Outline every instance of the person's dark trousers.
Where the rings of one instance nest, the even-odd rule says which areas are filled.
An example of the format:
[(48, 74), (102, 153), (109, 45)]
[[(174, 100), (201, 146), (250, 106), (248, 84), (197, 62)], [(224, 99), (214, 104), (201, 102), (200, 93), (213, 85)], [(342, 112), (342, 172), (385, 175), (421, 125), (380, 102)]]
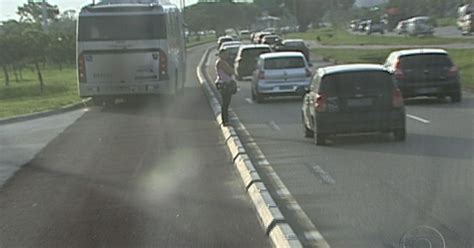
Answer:
[(231, 101), (232, 93), (229, 92), (229, 90), (223, 89), (221, 91), (222, 102), (221, 107), (221, 111), (222, 121), (223, 125), (227, 125), (229, 124), (228, 113), (228, 109)]

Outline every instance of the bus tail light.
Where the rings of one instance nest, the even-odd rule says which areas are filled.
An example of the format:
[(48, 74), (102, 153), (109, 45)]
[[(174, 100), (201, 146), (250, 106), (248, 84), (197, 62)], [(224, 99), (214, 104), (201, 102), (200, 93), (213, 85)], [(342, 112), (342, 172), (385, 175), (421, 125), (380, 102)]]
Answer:
[(448, 71), (448, 76), (451, 77), (457, 77), (459, 76), (459, 72), (457, 67), (456, 66), (452, 66)]
[(86, 76), (86, 72), (84, 56), (82, 53), (78, 56), (78, 74), (79, 82), (82, 83), (86, 83), (87, 81)]
[(397, 60), (395, 66), (395, 71), (394, 73), (395, 79), (399, 80), (403, 80), (405, 79), (405, 75), (402, 69), (401, 70), (400, 60)]
[(403, 97), (401, 91), (399, 90), (401, 89), (395, 88), (393, 92), (392, 104), (394, 108), (399, 108), (403, 107), (404, 101), (403, 102)]
[(169, 79), (168, 74), (168, 60), (166, 54), (161, 50), (160, 49), (159, 56), (159, 79), (161, 80), (165, 80)]

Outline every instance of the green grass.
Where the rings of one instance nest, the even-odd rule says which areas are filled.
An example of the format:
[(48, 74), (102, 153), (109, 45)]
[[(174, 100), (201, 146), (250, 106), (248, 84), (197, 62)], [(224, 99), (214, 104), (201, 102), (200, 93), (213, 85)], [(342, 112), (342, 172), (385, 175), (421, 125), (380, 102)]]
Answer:
[(45, 68), (42, 70), (45, 85), (43, 93), (40, 93), (39, 85), (36, 73), (29, 69), (23, 70), (23, 80), (16, 83), (12, 72), (10, 74), (10, 86), (5, 86), (5, 79), (2, 72), (0, 76), (0, 118), (26, 114), (60, 108), (60, 107), (80, 101), (77, 91), (76, 80), (76, 70), (71, 66), (60, 71), (56, 68)]
[(440, 18), (436, 19), (436, 22), (439, 27), (454, 26), (456, 26), (456, 18), (452, 17), (443, 17), (445, 18)]
[(458, 38), (423, 37), (388, 36), (372, 35), (355, 35), (343, 30), (338, 29), (324, 28), (325, 29), (310, 30), (305, 33), (297, 33), (289, 34), (284, 38), (297, 38), (307, 40), (319, 40), (320, 43), (324, 45), (408, 45), (436, 45), (456, 43), (474, 43), (474, 39)]
[(204, 44), (216, 41), (216, 37), (213, 35), (210, 35), (206, 36), (202, 36), (201, 35), (200, 40), (196, 40), (196, 38), (195, 37), (191, 37), (190, 40), (186, 45), (187, 49), (188, 48)]
[[(384, 63), (385, 59), (391, 51), (396, 50), (394, 49), (361, 50), (347, 49), (317, 49), (312, 51), (315, 54), (327, 59), (335, 60), (336, 64), (351, 63), (376, 63), (380, 64)], [(461, 73), (461, 81), (464, 88), (467, 89), (474, 90), (474, 50), (470, 49), (452, 49), (448, 51)]]

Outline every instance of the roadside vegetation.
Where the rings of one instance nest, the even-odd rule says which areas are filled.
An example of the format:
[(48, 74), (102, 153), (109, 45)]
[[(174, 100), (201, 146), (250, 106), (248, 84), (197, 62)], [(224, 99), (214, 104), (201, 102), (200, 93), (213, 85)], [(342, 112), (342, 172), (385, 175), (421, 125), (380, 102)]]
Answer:
[(286, 35), (286, 38), (296, 38), (316, 41), (323, 45), (400, 45), (436, 45), (456, 43), (474, 43), (474, 39), (458, 38), (425, 37), (390, 36), (374, 35), (358, 35), (352, 34), (345, 30), (329, 28), (321, 28), (323, 29), (310, 30), (304, 33), (295, 33)]
[[(344, 49), (314, 49), (312, 53), (321, 56), (326, 60), (331, 60), (337, 64), (350, 63), (373, 63), (382, 64), (391, 51), (397, 50), (399, 49), (386, 49), (366, 50)], [(467, 89), (474, 90), (474, 50), (470, 49), (450, 49), (448, 51), (460, 71), (461, 77), (461, 82), (464, 88)]]
[(442, 17), (444, 18), (439, 18), (436, 20), (436, 24), (440, 27), (452, 26), (456, 26), (456, 18), (452, 17)]

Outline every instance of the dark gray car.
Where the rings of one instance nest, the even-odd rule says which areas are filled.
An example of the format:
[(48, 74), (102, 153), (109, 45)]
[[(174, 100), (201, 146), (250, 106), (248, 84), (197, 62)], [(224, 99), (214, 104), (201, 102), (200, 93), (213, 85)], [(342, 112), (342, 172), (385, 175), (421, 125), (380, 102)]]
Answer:
[(361, 133), (381, 132), (386, 133), (392, 132), (396, 140), (402, 141), (406, 138), (405, 119), (405, 110), (402, 96), (400, 91), (396, 86), (389, 72), (380, 65), (356, 64), (352, 65), (342, 65), (319, 68), (312, 79), (311, 86), (304, 98), (302, 110), (302, 119), (305, 137), (314, 137), (316, 145), (324, 145), (328, 136), (338, 134)]

